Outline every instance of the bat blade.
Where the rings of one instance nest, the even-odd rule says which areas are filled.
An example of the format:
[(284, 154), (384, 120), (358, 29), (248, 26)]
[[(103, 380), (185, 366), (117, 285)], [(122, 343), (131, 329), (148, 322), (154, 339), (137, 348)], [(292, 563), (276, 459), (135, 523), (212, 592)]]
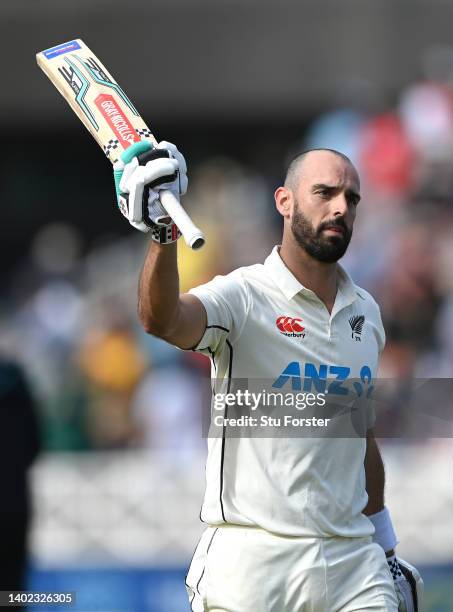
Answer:
[(111, 162), (115, 163), (123, 151), (136, 141), (148, 140), (155, 146), (156, 140), (148, 127), (128, 97), (98, 58), (81, 39), (75, 39), (40, 52), (36, 56), (38, 65), (60, 92), (101, 147)]

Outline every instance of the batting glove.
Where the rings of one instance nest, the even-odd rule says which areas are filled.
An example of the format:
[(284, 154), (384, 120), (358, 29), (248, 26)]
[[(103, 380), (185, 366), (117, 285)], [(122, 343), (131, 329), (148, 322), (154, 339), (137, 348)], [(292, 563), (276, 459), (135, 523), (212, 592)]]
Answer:
[(164, 245), (173, 242), (179, 238), (181, 234), (169, 215), (160, 202), (159, 197), (159, 190), (170, 190), (177, 198), (186, 193), (188, 184), (186, 163), (184, 157), (173, 144), (163, 141), (154, 148), (149, 141), (141, 141), (132, 145), (122, 153), (121, 158), (114, 166), (114, 173), (115, 185), (119, 209), (133, 227), (143, 232), (152, 231), (152, 239)]
[(399, 557), (391, 556), (387, 560), (394, 581), (394, 585), (398, 601), (398, 612), (423, 612), (423, 581), (417, 569)]

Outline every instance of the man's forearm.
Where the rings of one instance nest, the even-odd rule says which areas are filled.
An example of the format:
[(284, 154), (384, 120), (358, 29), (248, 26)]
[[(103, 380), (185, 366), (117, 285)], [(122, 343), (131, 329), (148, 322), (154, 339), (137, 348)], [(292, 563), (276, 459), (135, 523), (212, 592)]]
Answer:
[(162, 245), (150, 240), (150, 245), (147, 252), (139, 283), (138, 313), (144, 329), (149, 333), (164, 337), (169, 334), (178, 314), (179, 298), (179, 278), (177, 264), (177, 250), (176, 243), (166, 245)]
[(366, 478), (366, 488), (368, 495), (368, 502), (363, 512), (367, 515), (375, 514), (384, 508), (384, 497), (385, 475), (384, 467), (380, 452), (374, 437), (368, 435), (367, 442), (367, 447), (364, 465)]
[[(385, 471), (381, 455), (374, 436), (369, 435), (367, 439), (367, 448), (365, 460), (366, 488), (368, 495), (368, 502), (363, 512), (368, 516), (375, 515), (378, 513), (383, 514), (384, 504)], [(390, 558), (394, 553), (393, 545), (389, 548), (385, 547), (386, 556)], [(372, 522), (376, 525), (375, 521)]]

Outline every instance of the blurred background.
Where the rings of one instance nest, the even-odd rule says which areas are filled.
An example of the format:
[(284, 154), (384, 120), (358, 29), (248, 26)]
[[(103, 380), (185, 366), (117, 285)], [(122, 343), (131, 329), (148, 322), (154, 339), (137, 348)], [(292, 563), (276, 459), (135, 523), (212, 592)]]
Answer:
[[(25, 554), (25, 531), (30, 526), (26, 578), (29, 589), (77, 591), (77, 610), (176, 612), (188, 611), (183, 578), (202, 526), (198, 519), (204, 484), (205, 441), (200, 438), (200, 414), (208, 399), (201, 382), (210, 372), (205, 357), (179, 351), (144, 334), (136, 317), (137, 280), (148, 238), (132, 230), (117, 210), (109, 164), (74, 114), (35, 64), (35, 52), (77, 37), (82, 37), (118, 79), (157, 136), (176, 143), (188, 159), (190, 184), (184, 203), (209, 240), (203, 250), (193, 254), (180, 244), (181, 288), (187, 289), (234, 268), (264, 260), (281, 235), (281, 222), (273, 207), (273, 190), (281, 183), (287, 161), (304, 147), (327, 146), (347, 153), (361, 171), (363, 195), (352, 243), (343, 263), (358, 284), (370, 291), (380, 303), (388, 338), (380, 374), (390, 378), (452, 378), (453, 350), (453, 5), (439, 0), (361, 2), (349, 0), (242, 0), (133, 0), (126, 5), (115, 0), (40, 0), (4, 0), (0, 5), (0, 47), (4, 65), (0, 102), (2, 147), (1, 180), (0, 400), (3, 496), (2, 530), (17, 553), (18, 581)], [(381, 443), (388, 477), (387, 499), (401, 542), (397, 552), (424, 571), (428, 612), (453, 610), (453, 449), (450, 437), (434, 436), (429, 427), (421, 434), (384, 438)]]

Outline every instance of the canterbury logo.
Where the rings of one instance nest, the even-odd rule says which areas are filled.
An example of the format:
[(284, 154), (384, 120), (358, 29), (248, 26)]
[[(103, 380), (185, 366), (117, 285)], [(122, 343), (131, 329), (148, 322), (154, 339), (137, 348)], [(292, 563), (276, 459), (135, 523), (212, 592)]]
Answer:
[(276, 325), (279, 330), (283, 335), (291, 337), (304, 337), (305, 333), (304, 332), (305, 328), (302, 324), (303, 319), (299, 318), (295, 318), (287, 316), (279, 316), (276, 320)]
[(364, 315), (357, 315), (349, 318), (349, 322), (352, 332), (351, 337), (360, 342), (364, 323), (365, 319)]

